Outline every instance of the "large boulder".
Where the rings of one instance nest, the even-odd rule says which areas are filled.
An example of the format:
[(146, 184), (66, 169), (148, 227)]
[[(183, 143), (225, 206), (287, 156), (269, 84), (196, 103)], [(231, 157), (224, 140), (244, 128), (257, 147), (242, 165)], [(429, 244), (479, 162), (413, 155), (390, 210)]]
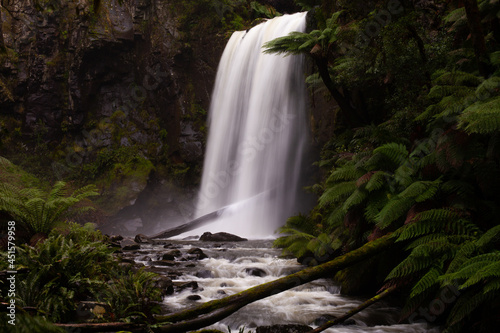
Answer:
[(244, 238), (228, 233), (224, 232), (220, 232), (213, 234), (209, 232), (205, 232), (200, 238), (199, 240), (202, 241), (224, 242), (235, 242), (246, 241), (249, 239)]

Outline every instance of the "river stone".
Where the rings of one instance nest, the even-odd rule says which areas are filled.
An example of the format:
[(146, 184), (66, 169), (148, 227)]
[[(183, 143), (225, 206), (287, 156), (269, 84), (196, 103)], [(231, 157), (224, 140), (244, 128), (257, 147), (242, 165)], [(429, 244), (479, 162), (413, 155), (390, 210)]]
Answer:
[(242, 238), (238, 236), (228, 233), (224, 232), (220, 232), (213, 234), (209, 232), (205, 232), (200, 238), (199, 240), (202, 241), (226, 242), (234, 242), (247, 241), (247, 239), (246, 238)]
[(110, 237), (110, 241), (113, 242), (118, 242), (123, 240), (124, 239), (123, 236), (119, 235), (114, 235)]
[(254, 267), (250, 267), (245, 269), (245, 273), (252, 276), (263, 277), (267, 276), (267, 273), (262, 269)]
[(306, 325), (290, 324), (286, 324), (288, 325), (282, 325), (262, 326), (256, 328), (258, 329), (254, 332), (256, 333), (306, 333), (312, 331), (312, 328)]
[(148, 237), (146, 235), (142, 234), (137, 234), (139, 235), (136, 235), (134, 239), (136, 243), (149, 243), (150, 241)]
[(209, 257), (199, 248), (192, 248), (187, 251), (187, 255), (188, 254), (192, 256), (188, 256), (188, 259), (196, 259), (201, 260)]
[(165, 260), (175, 260), (175, 258), (180, 257), (182, 256), (182, 252), (180, 250), (176, 249), (172, 250), (171, 250), (163, 254), (162, 258)]
[(196, 273), (196, 277), (203, 278), (212, 278), (213, 276), (212, 272), (209, 270), (201, 270)]
[(171, 279), (167, 277), (163, 276), (159, 276), (156, 280), (155, 283), (155, 287), (161, 290), (164, 295), (170, 295), (174, 293), (173, 283)]
[(201, 300), (201, 296), (197, 295), (190, 295), (186, 298), (189, 300), (194, 301)]
[(197, 290), (198, 290), (198, 285), (196, 281), (192, 281), (190, 282), (178, 284), (174, 283), (175, 290), (176, 292), (180, 292), (186, 289), (191, 288), (192, 291)]
[(120, 246), (121, 246), (123, 250), (136, 250), (140, 249), (140, 245), (134, 241), (130, 239), (125, 239), (120, 242)]
[(306, 325), (291, 324), (287, 324), (285, 325), (281, 325), (263, 326), (257, 327), (256, 332), (257, 333), (305, 333), (309, 332), (313, 329), (312, 328)]
[(158, 260), (153, 262), (153, 265), (160, 266), (166, 266), (170, 267), (178, 265), (179, 264), (174, 261), (170, 260)]

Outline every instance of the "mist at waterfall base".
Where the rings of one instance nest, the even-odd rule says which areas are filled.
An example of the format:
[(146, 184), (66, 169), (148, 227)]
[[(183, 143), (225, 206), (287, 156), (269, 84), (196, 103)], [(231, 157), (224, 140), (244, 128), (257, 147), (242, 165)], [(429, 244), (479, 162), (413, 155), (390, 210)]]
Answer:
[(198, 217), (227, 207), (217, 221), (189, 233), (196, 236), (205, 231), (218, 232), (222, 231), (253, 239), (271, 236), (289, 217), (300, 212), (305, 201), (301, 198), (304, 161), (309, 138), (306, 111), (306, 90), (304, 80), (304, 59), (300, 56), (284, 56), (264, 54), (262, 45), (266, 42), (294, 31), (304, 31), (306, 24), (306, 12), (279, 17), (265, 22), (247, 31), (235, 32), (228, 42), (219, 64), (209, 115), (209, 132), (201, 185), (196, 212)]

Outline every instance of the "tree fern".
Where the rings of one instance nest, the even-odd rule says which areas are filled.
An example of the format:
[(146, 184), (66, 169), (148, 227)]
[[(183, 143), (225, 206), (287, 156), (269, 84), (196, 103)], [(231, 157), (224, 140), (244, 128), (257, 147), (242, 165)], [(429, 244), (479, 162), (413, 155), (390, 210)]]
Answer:
[[(98, 194), (94, 185), (89, 185), (75, 191), (68, 196), (66, 183), (60, 181), (55, 184), (49, 193), (45, 193), (39, 189), (33, 188), (19, 188), (10, 184), (0, 184), (0, 209), (6, 212), (18, 221), (21, 225), (25, 227), (30, 234), (42, 233), (47, 234), (59, 223), (63, 222), (65, 216), (71, 208), (84, 199), (90, 196), (94, 196)], [(90, 209), (89, 207), (81, 207), (74, 212), (77, 213)]]

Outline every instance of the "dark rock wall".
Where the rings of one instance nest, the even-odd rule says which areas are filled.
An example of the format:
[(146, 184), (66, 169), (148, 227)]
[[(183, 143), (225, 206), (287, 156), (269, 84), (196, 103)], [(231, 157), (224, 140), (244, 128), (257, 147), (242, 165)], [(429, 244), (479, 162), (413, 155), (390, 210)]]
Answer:
[[(0, 72), (0, 154), (24, 166), (46, 174), (47, 179), (82, 179), (98, 183), (108, 202), (102, 205), (106, 216), (115, 216), (124, 207), (134, 205), (142, 192), (162, 192), (158, 187), (167, 186), (169, 194), (165, 194), (171, 202), (177, 188), (196, 184), (203, 157), (206, 113), (219, 59), (226, 41), (220, 25), (221, 17), (217, 11), (203, 11), (198, 1), (132, 0), (3, 0), (1, 9)], [(136, 156), (136, 161), (123, 157), (128, 152)], [(114, 165), (101, 165), (107, 159), (114, 159)], [(125, 164), (121, 169), (115, 166), (119, 163)]]

